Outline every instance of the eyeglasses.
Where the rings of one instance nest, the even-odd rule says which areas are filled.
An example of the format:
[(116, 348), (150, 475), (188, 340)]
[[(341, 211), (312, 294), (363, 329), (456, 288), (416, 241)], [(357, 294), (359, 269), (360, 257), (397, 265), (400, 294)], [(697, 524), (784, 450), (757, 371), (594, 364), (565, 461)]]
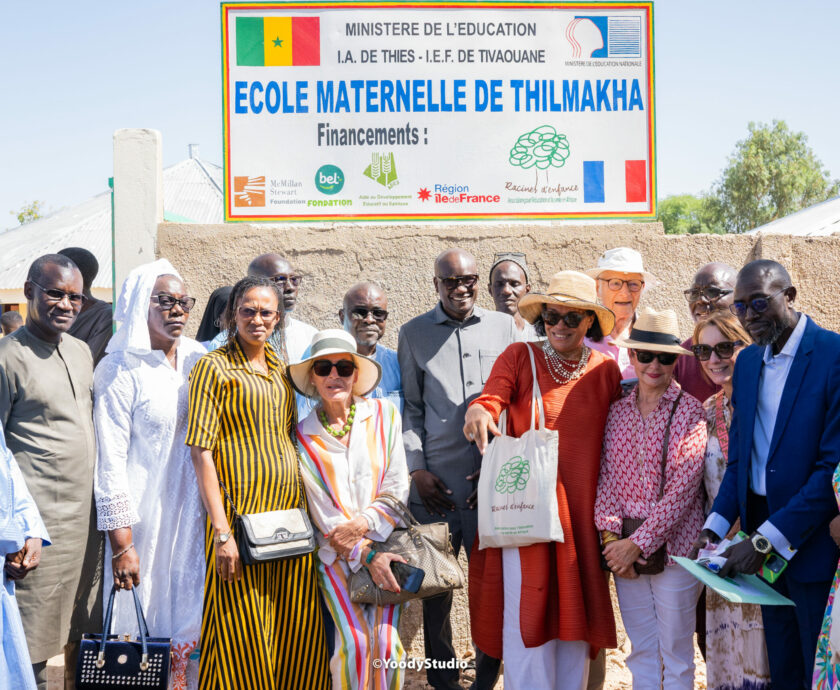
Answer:
[(747, 301), (735, 301), (729, 308), (732, 313), (738, 317), (742, 317), (746, 315), (748, 308), (751, 308), (754, 313), (758, 314), (766, 311), (769, 307), (772, 300), (776, 297), (786, 292), (790, 287), (786, 287), (774, 294), (766, 297), (760, 297)]
[(642, 364), (650, 364), (655, 357), (662, 365), (667, 366), (674, 364), (678, 356), (676, 353), (653, 352), (646, 350), (634, 350), (637, 360)]
[(276, 283), (284, 286), (288, 283), (296, 287), (300, 285), (302, 279), (302, 275), (289, 275), (279, 274), (272, 277), (271, 280)]
[(585, 313), (577, 311), (570, 311), (563, 314), (552, 310), (544, 310), (541, 315), (545, 325), (551, 326), (555, 326), (562, 320), (568, 328), (574, 329), (578, 328), (586, 316)]
[(383, 322), (388, 318), (389, 312), (386, 310), (379, 308), (370, 309), (363, 307), (355, 307), (350, 312), (353, 319), (358, 320), (365, 320), (371, 313), (376, 322)]
[(690, 303), (698, 301), (702, 298), (709, 302), (715, 302), (723, 297), (732, 293), (733, 289), (724, 289), (713, 287), (705, 287), (703, 288), (691, 288), (684, 291), (683, 293), (687, 301)]
[(258, 310), (248, 307), (240, 307), (238, 310), (239, 315), (248, 320), (253, 320), (259, 313), (259, 315), (263, 321), (270, 321), (277, 317), (279, 313), (277, 310)]
[(339, 377), (346, 378), (352, 376), (356, 368), (355, 361), (342, 359), (336, 362), (328, 360), (318, 360), (312, 365), (312, 370), (318, 377), (325, 377), (329, 376), (334, 367)]
[(610, 290), (615, 291), (619, 291), (625, 283), (626, 284), (630, 292), (635, 293), (639, 292), (644, 285), (644, 281), (635, 279), (630, 280), (626, 280), (615, 278), (606, 279), (604, 278), (597, 278), (601, 281), (607, 283)]
[(82, 306), (86, 300), (86, 296), (80, 293), (73, 293), (67, 292), (54, 288), (46, 288), (42, 286), (34, 281), (30, 280), (30, 282), (41, 290), (47, 297), (49, 301), (59, 303), (66, 297), (72, 305)]
[(179, 299), (167, 294), (159, 294), (157, 295), (152, 295), (152, 299), (157, 301), (160, 307), (165, 310), (169, 310), (177, 304), (183, 309), (183, 311), (188, 313), (196, 303), (196, 299), (191, 297), (185, 297)]
[(693, 354), (699, 361), (706, 361), (710, 359), (712, 352), (716, 353), (720, 359), (730, 359), (733, 355), (737, 347), (743, 345), (743, 341), (722, 341), (713, 346), (705, 344), (697, 344), (692, 347)]
[(476, 274), (472, 274), (468, 275), (447, 277), (443, 277), (437, 276), (437, 279), (442, 282), (448, 291), (452, 291), (462, 286), (469, 290), (475, 287), (479, 276)]

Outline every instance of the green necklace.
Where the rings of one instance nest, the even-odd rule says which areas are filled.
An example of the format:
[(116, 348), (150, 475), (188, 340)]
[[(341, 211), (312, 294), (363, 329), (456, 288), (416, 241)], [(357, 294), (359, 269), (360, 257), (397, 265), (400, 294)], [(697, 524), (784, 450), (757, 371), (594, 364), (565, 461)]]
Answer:
[(355, 414), (356, 408), (355, 403), (351, 403), (350, 410), (345, 424), (339, 431), (335, 430), (330, 426), (325, 412), (323, 409), (319, 410), (318, 415), (323, 426), (328, 433), (337, 438), (343, 438), (351, 429)]

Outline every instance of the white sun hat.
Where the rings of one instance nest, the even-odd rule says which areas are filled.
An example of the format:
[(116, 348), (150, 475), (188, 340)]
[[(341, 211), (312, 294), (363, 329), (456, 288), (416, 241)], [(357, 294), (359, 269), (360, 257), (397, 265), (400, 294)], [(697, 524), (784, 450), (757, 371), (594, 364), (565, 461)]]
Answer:
[(352, 394), (358, 396), (364, 396), (377, 386), (381, 378), (381, 367), (378, 362), (357, 352), (357, 345), (355, 339), (343, 329), (326, 329), (316, 333), (313, 337), (309, 349), (309, 355), (299, 362), (289, 365), (288, 370), (294, 388), (303, 395), (312, 398), (316, 392), (315, 388), (310, 379), (310, 372), (313, 362), (328, 355), (341, 354), (348, 354), (355, 363), (358, 371), (358, 377), (353, 386)]
[(641, 274), (646, 287), (654, 287), (660, 282), (650, 273), (644, 270), (642, 255), (636, 250), (626, 247), (617, 247), (606, 251), (599, 257), (596, 268), (587, 269), (584, 273), (595, 279), (607, 270), (627, 274)]

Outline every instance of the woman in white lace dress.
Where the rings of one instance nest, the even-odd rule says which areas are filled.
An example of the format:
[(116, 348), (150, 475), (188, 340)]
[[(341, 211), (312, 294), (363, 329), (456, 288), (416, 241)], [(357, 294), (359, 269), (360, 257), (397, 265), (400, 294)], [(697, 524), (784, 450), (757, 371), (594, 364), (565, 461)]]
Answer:
[[(98, 450), (95, 480), (98, 529), (108, 532), (104, 576), (106, 601), (112, 582), (125, 590), (137, 585), (151, 635), (173, 638), (170, 689), (197, 688), (197, 651), (200, 632), (205, 570), (203, 546), (204, 517), (186, 439), (188, 378), (192, 366), (206, 351), (199, 343), (182, 335), (194, 299), (187, 296), (183, 281), (166, 259), (135, 268), (126, 279), (117, 303), (115, 318), (119, 328), (107, 347), (108, 354), (97, 366), (94, 377), (94, 413)], [(113, 632), (138, 634), (132, 596), (116, 596)]]

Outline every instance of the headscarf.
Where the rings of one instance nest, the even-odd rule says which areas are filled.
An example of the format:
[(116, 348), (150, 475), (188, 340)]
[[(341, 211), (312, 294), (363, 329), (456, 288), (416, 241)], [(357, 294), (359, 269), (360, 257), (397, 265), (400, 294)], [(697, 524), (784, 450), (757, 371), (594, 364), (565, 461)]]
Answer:
[(229, 296), (233, 289), (232, 286), (224, 286), (216, 289), (212, 292), (209, 299), (196, 335), (196, 339), (200, 342), (210, 341), (222, 330), (220, 324), (220, 318), (226, 306)]
[(109, 353), (124, 351), (142, 355), (152, 351), (148, 327), (149, 304), (154, 284), (160, 275), (172, 275), (180, 279), (182, 278), (167, 259), (160, 259), (153, 262), (136, 267), (126, 277), (117, 300), (114, 315), (114, 319), (117, 329), (105, 350)]

